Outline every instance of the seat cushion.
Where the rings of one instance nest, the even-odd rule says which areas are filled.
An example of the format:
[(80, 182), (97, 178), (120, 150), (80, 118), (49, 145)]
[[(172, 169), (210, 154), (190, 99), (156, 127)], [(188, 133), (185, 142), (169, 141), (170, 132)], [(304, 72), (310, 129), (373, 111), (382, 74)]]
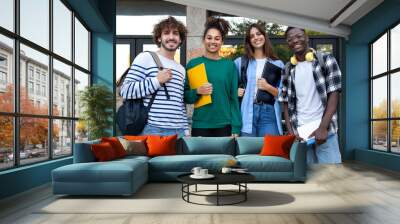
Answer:
[(218, 171), (226, 164), (229, 159), (236, 159), (230, 155), (224, 155), (210, 154), (208, 155), (185, 155), (163, 156), (155, 157), (149, 160), (149, 168), (150, 172), (155, 172), (159, 171), (166, 172), (191, 172), (192, 167), (202, 167), (208, 169), (212, 172)]
[(178, 154), (190, 155), (209, 154), (219, 154), (234, 155), (235, 151), (235, 143), (234, 138), (228, 137), (183, 137), (181, 143), (181, 148)]
[[(143, 171), (147, 165), (145, 161), (137, 159), (126, 160), (128, 159), (123, 159), (114, 161), (102, 162), (80, 163), (72, 164), (57, 168), (52, 172), (53, 176), (53, 181), (66, 182), (130, 182), (134, 173)], [(142, 174), (147, 176), (147, 172)]]
[(238, 161), (241, 168), (247, 168), (249, 172), (293, 172), (293, 163), (289, 160), (282, 157), (272, 156), (249, 155), (239, 155), (235, 157)]
[(240, 137), (236, 139), (237, 144), (237, 148), (236, 155), (256, 154), (258, 154), (260, 153), (264, 143), (264, 138), (262, 137)]

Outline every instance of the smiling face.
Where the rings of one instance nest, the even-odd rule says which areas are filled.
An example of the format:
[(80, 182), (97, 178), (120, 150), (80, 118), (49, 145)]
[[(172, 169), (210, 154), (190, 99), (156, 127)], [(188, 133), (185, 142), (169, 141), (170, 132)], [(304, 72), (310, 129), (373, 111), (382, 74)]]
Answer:
[(220, 31), (214, 28), (212, 28), (208, 30), (204, 38), (203, 43), (205, 47), (205, 50), (210, 53), (218, 53), (223, 43), (223, 39), (221, 34)]
[(252, 27), (250, 31), (250, 40), (251, 46), (255, 49), (263, 49), (264, 47), (265, 42), (265, 38), (263, 34), (255, 27)]
[(298, 28), (294, 28), (290, 30), (289, 30), (287, 34), (286, 40), (290, 49), (291, 49), (294, 54), (299, 55), (304, 55), (308, 48), (308, 37), (304, 32), (304, 31)]
[(162, 30), (160, 38), (157, 40), (161, 43), (161, 47), (168, 51), (175, 51), (180, 45), (181, 41), (178, 29), (176, 28), (166, 28)]

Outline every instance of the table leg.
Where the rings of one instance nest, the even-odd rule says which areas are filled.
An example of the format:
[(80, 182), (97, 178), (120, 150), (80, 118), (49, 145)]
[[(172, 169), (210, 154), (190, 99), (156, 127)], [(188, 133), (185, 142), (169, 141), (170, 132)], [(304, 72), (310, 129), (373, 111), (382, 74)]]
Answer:
[(219, 184), (217, 184), (217, 206), (219, 206)]

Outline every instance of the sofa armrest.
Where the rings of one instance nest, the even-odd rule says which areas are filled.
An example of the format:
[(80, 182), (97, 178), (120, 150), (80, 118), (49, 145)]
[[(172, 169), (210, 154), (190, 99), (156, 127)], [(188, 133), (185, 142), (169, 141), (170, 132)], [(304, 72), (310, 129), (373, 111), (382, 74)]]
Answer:
[(299, 142), (297, 141), (293, 143), (293, 144), (290, 151), (290, 159), (293, 163), (294, 169), (293, 173), (293, 177), (295, 181), (305, 181), (306, 179), (307, 162), (306, 157), (307, 146), (305, 142)]
[(80, 143), (75, 143), (74, 147), (73, 158), (73, 163), (78, 163), (95, 162), (96, 160), (91, 150), (91, 145), (94, 144), (100, 143), (99, 139), (94, 141), (92, 141)]

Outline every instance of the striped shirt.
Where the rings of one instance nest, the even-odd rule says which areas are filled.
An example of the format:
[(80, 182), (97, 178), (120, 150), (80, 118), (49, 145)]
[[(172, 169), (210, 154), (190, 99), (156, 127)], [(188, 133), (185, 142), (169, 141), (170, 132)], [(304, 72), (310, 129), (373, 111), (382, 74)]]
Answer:
[(121, 88), (121, 94), (124, 99), (139, 99), (143, 97), (144, 105), (147, 106), (153, 94), (159, 89), (149, 112), (148, 124), (157, 127), (171, 129), (177, 129), (182, 128), (188, 131), (188, 124), (186, 110), (184, 100), (184, 96), (185, 68), (173, 60), (167, 58), (159, 54), (158, 55), (162, 64), (165, 69), (171, 69), (172, 75), (172, 79), (165, 84), (170, 98), (168, 100), (163, 87), (162, 88), (157, 78), (158, 68), (149, 52), (142, 52), (134, 60)]

